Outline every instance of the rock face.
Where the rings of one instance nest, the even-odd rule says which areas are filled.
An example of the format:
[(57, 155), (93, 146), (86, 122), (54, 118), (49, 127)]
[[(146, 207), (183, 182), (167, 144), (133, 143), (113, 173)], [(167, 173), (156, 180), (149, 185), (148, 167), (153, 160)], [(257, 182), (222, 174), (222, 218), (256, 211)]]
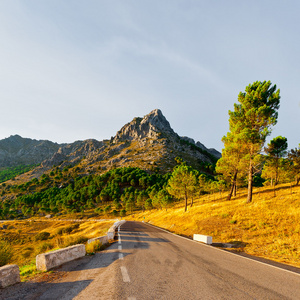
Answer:
[(159, 137), (161, 133), (175, 134), (169, 123), (159, 109), (155, 109), (143, 118), (135, 118), (129, 123), (122, 127), (121, 131), (118, 131), (113, 141), (115, 144), (121, 141), (130, 140), (141, 140), (145, 138), (154, 139)]
[(213, 163), (222, 155), (214, 149), (208, 149), (201, 143), (187, 137), (181, 137), (174, 132), (167, 120), (159, 109), (155, 109), (142, 118), (135, 118), (130, 122), (123, 126), (111, 140), (98, 141), (93, 139), (83, 141), (79, 141), (69, 144), (58, 144), (47, 141), (39, 141), (21, 138), (20, 136), (13, 136), (7, 139), (0, 141), (0, 167), (5, 165), (5, 161), (9, 163), (5, 166), (20, 164), (41, 163), (40, 167), (36, 168), (32, 176), (37, 177), (54, 166), (58, 166), (62, 168), (66, 166), (78, 167), (82, 173), (95, 173), (100, 172), (116, 167), (122, 167), (126, 166), (139, 167), (148, 170), (159, 170), (163, 172), (170, 171), (176, 163), (175, 158), (180, 157), (189, 164), (199, 169), (206, 163)]
[(23, 138), (18, 135), (14, 135), (0, 141), (0, 167), (11, 167), (19, 165), (39, 164), (46, 159), (50, 158), (59, 148), (62, 145), (45, 140), (34, 140), (26, 138)]

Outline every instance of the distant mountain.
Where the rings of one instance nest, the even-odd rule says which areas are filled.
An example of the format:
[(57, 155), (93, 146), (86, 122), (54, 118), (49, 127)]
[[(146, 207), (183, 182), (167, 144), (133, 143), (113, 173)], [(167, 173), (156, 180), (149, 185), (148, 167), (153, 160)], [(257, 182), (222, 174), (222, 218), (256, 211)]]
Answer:
[(57, 152), (60, 147), (64, 146), (64, 144), (60, 145), (47, 140), (36, 140), (27, 138), (23, 138), (18, 135), (14, 135), (0, 141), (0, 167), (11, 167), (21, 165), (25, 165), (38, 164), (45, 160), (50, 158)]
[(99, 173), (112, 168), (128, 166), (139, 167), (146, 170), (159, 170), (163, 172), (170, 171), (176, 163), (175, 158), (180, 157), (189, 164), (199, 169), (206, 163), (213, 164), (221, 155), (216, 149), (207, 149), (204, 145), (199, 142), (195, 143), (193, 139), (186, 137), (181, 137), (173, 131), (169, 123), (159, 109), (155, 109), (142, 118), (135, 118), (130, 122), (123, 126), (111, 140), (98, 141), (93, 139), (83, 141), (79, 141), (69, 144), (58, 144), (47, 141), (39, 141), (21, 138), (20, 136), (11, 136), (10, 138), (0, 141), (0, 166), (8, 166), (20, 164), (42, 163), (36, 170), (36, 176), (56, 166), (64, 167), (67, 166), (77, 167), (82, 173)]

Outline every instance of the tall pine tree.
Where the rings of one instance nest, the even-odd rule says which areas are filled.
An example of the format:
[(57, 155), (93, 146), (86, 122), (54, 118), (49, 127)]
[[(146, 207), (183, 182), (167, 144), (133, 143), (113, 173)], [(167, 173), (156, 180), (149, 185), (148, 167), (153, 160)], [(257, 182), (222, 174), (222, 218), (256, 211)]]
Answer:
[(253, 178), (256, 171), (255, 168), (257, 162), (260, 158), (260, 154), (263, 148), (266, 138), (271, 132), (271, 126), (275, 125), (277, 121), (280, 98), (280, 90), (274, 85), (273, 87), (270, 81), (257, 81), (247, 86), (244, 93), (240, 92), (238, 96), (238, 104), (234, 104), (234, 110), (229, 112), (230, 130), (238, 136), (238, 140), (245, 148), (244, 159), (246, 159), (248, 163), (247, 171), (248, 175), (248, 192), (247, 201), (248, 203), (252, 201), (253, 182)]

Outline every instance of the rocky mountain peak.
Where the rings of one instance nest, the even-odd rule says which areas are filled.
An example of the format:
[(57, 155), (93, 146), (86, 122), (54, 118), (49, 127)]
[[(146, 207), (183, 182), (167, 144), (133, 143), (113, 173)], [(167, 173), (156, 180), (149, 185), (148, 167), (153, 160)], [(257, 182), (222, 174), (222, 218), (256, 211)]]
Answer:
[(157, 138), (161, 133), (165, 133), (174, 134), (174, 132), (169, 123), (162, 113), (160, 109), (155, 109), (148, 114), (141, 118), (135, 118), (129, 123), (128, 123), (119, 130), (113, 140), (114, 144), (120, 141), (129, 140), (140, 140), (146, 138)]

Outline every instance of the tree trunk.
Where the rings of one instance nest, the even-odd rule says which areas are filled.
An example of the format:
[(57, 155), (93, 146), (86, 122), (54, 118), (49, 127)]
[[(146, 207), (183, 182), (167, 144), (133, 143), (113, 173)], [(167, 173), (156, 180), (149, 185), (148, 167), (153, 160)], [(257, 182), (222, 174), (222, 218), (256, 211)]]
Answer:
[(253, 184), (253, 163), (251, 158), (250, 160), (249, 168), (248, 181), (248, 188), (247, 203), (251, 203), (252, 201)]
[(185, 213), (187, 210), (187, 205), (188, 199), (187, 194), (185, 191)]
[(237, 194), (237, 185), (235, 181), (235, 183), (233, 195), (235, 198)]
[(232, 195), (235, 190), (236, 183), (237, 173), (238, 172), (235, 172), (232, 182), (230, 191), (227, 197), (227, 200), (231, 200)]
[(192, 196), (190, 208), (191, 207), (193, 206), (193, 198)]

